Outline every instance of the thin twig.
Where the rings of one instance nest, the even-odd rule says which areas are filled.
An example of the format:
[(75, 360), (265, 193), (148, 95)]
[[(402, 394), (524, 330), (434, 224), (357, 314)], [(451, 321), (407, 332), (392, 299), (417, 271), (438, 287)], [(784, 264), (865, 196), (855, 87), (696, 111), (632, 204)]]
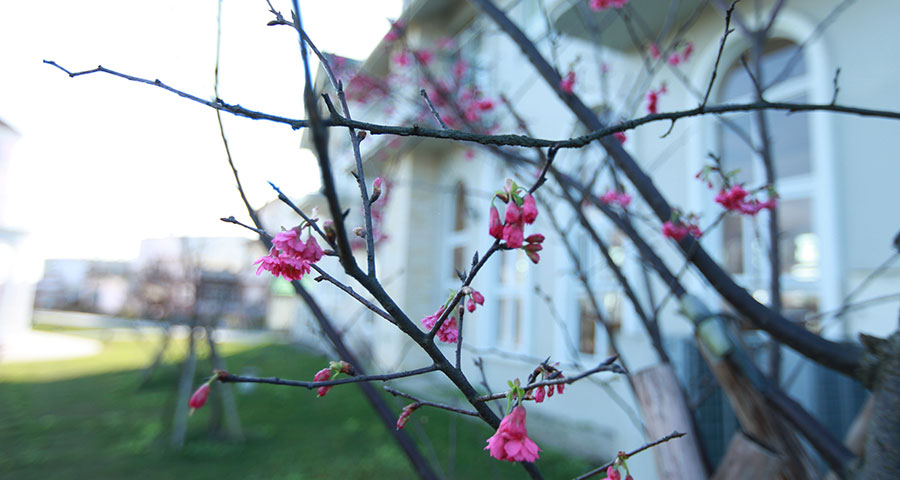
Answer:
[(423, 97), (434, 117), (443, 130), (449, 128), (442, 118), (430, 99), (425, 89), (421, 87), (420, 91), (420, 95)]
[(725, 27), (723, 36), (721, 38), (714, 66), (709, 83), (708, 87), (704, 96), (703, 100), (700, 105), (701, 108), (705, 107), (711, 93), (716, 78), (719, 65), (727, 38), (734, 30), (730, 28), (731, 19), (736, 3), (740, 0), (734, 0), (728, 9), (725, 14)]
[[(565, 377), (537, 382), (527, 385), (526, 389), (548, 386), (554, 386), (560, 384), (571, 384), (596, 373), (601, 372), (610, 372), (622, 374), (626, 373), (624, 369), (619, 365), (614, 362), (618, 359), (618, 355), (614, 355), (601, 362), (598, 366), (574, 376), (570, 377)], [(475, 400), (483, 402), (506, 398), (514, 391), (510, 391), (480, 396)]]
[(420, 375), (438, 370), (435, 365), (417, 369), (389, 374), (357, 376), (353, 376), (334, 380), (309, 382), (283, 379), (276, 377), (257, 377), (234, 375), (227, 372), (219, 372), (217, 379), (224, 383), (259, 383), (286, 386), (301, 387), (309, 389), (346, 384), (377, 381), (386, 381)]
[[(625, 454), (624, 457), (628, 458), (656, 446), (676, 438), (681, 438), (687, 434), (675, 431), (674, 431), (672, 433), (653, 442), (644, 445), (632, 451)], [(613, 465), (615, 461), (615, 459), (606, 464), (583, 474), (574, 480), (583, 480), (602, 472), (603, 472), (609, 467)]]
[(409, 394), (392, 388), (388, 386), (384, 386), (385, 390), (393, 395), (398, 396), (412, 400), (422, 406), (427, 406), (445, 410), (457, 413), (477, 417), (481, 416), (477, 412), (463, 409), (444, 404), (421, 400)]
[[(576, 149), (617, 132), (625, 132), (649, 123), (706, 115), (721, 115), (730, 113), (763, 110), (786, 111), (790, 113), (822, 111), (896, 120), (900, 120), (900, 111), (880, 110), (840, 105), (762, 101), (697, 107), (691, 109), (651, 114), (594, 130), (585, 135), (563, 139), (545, 139), (516, 134), (481, 134), (450, 129), (444, 130), (431, 129), (419, 126), (409, 127), (386, 125), (358, 121), (335, 115), (321, 121), (322, 127), (352, 127), (358, 130), (364, 130), (374, 135), (387, 135), (421, 137), (461, 141), (496, 146), (539, 147), (557, 147), (561, 149)], [(58, 68), (72, 77), (94, 73), (105, 73), (128, 80), (155, 86), (195, 102), (242, 117), (285, 124), (295, 129), (310, 127), (309, 120), (294, 119), (272, 115), (227, 103), (221, 100), (215, 102), (203, 99), (171, 87), (157, 80), (149, 80), (120, 73), (101, 66), (91, 70), (73, 73), (52, 61), (43, 61)]]

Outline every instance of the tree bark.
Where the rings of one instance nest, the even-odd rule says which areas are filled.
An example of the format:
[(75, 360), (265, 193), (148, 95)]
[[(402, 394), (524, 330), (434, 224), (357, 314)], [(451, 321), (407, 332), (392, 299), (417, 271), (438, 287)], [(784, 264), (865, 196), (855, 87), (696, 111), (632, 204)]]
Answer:
[(667, 364), (659, 364), (632, 374), (635, 394), (643, 412), (644, 421), (649, 438), (659, 438), (673, 431), (685, 432), (691, 441), (668, 442), (652, 449), (660, 478), (670, 478), (702, 480), (708, 478), (704, 468), (690, 414), (671, 365)]
[(711, 480), (768, 480), (775, 477), (782, 469), (787, 460), (785, 456), (770, 450), (752, 439), (742, 432), (738, 432), (733, 435), (725, 455)]

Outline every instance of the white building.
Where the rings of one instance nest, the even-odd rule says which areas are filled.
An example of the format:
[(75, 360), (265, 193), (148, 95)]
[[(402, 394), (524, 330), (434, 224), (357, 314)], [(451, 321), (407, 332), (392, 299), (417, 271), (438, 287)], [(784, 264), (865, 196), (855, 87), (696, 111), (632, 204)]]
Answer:
[[(821, 112), (792, 114), (767, 113), (771, 127), (780, 201), (783, 301), (785, 312), (829, 338), (852, 340), (860, 332), (883, 336), (897, 329), (897, 296), (835, 318), (832, 314), (852, 292), (856, 301), (900, 292), (900, 268), (892, 263), (857, 292), (857, 287), (897, 251), (893, 241), (900, 225), (900, 190), (893, 186), (900, 174), (895, 121)], [(612, 121), (645, 115), (645, 93), (666, 83), (667, 91), (659, 100), (660, 112), (697, 107), (709, 83), (724, 25), (722, 11), (698, 1), (673, 2), (676, 22), (666, 23), (667, 8), (649, 0), (632, 0), (627, 10), (641, 21), (636, 41), (616, 11), (592, 13), (583, 1), (561, 0), (506, 2), (509, 14), (562, 73), (576, 71), (575, 93)], [(511, 173), (492, 153), (468, 144), (404, 137), (397, 140), (373, 136), (363, 142), (368, 179), (381, 175), (393, 184), (382, 227), (391, 237), (377, 249), (379, 273), (392, 297), (415, 319), (433, 313), (459, 283), (454, 270), (467, 268), (474, 252), (485, 252), (493, 240), (487, 233), (489, 199)], [(574, 372), (573, 362), (589, 367), (607, 356), (608, 337), (594, 322), (569, 256), (544, 213), (526, 233), (543, 232), (548, 238), (539, 265), (532, 265), (523, 254), (506, 252), (488, 264), (472, 284), (488, 301), (464, 323), (464, 366), (472, 379), (480, 378), (472, 358), (485, 357), (489, 384), (501, 389), (509, 378), (526, 378), (537, 362), (549, 356)], [(839, 0), (786, 2), (773, 25), (762, 67), (779, 81), (765, 93), (769, 101), (832, 102), (836, 69), (840, 69), (837, 104), (900, 111), (900, 71), (892, 48), (900, 39), (894, 24), (900, 16), (900, 4), (886, 0), (854, 4), (832, 16)], [(535, 136), (563, 140), (586, 132), (509, 39), (468, 3), (446, 0), (410, 0), (403, 15), (406, 42), (414, 49), (432, 49), (444, 37), (453, 37), (487, 98), (504, 94)], [(726, 169), (741, 168), (738, 179), (754, 187), (765, 184), (756, 156), (724, 122), (710, 116), (678, 120), (669, 133), (669, 122), (652, 123), (628, 132), (625, 147), (642, 164), (671, 203), (685, 211), (702, 212), (701, 226), (709, 226), (722, 209), (712, 200), (716, 192), (694, 177), (713, 154), (722, 158)], [(584, 382), (530, 410), (531, 416), (574, 425), (568, 442), (601, 459), (642, 444), (646, 439), (604, 386)], [(703, 238), (703, 245), (761, 301), (767, 302), (768, 274), (762, 255), (767, 243), (764, 212), (755, 218), (730, 216)], [(568, 236), (588, 267), (594, 291), (615, 326), (616, 339), (632, 373), (658, 361), (629, 302), (584, 233), (573, 227)], [(864, 394), (844, 378), (815, 366), (799, 366), (797, 356), (786, 352), (784, 372), (790, 393), (841, 436)], [(669, 353), (688, 389), (698, 389), (704, 364), (695, 351), (691, 324), (678, 315), (673, 301), (660, 311), (660, 323)], [(352, 106), (354, 118), (381, 123), (434, 126), (434, 119), (396, 99), (417, 96), (420, 83), (395, 81), (388, 97)], [(739, 60), (750, 46), (737, 31), (726, 42), (709, 104), (748, 101), (754, 88)], [(418, 367), (425, 361), (391, 324), (374, 320), (364, 324), (376, 365)], [(698, 405), (699, 426), (715, 462), (735, 427), (719, 394)], [(636, 251), (599, 217), (591, 219), (608, 236), (615, 258), (638, 289), (643, 302), (659, 303), (666, 291), (654, 281), (652, 295), (645, 288)], [(629, 208), (646, 223), (647, 238), (675, 272), (682, 267), (682, 257), (662, 235), (647, 206), (638, 201)], [(398, 70), (396, 42), (384, 41), (362, 67), (377, 78)], [(339, 182), (352, 165), (345, 132), (334, 128), (331, 137)], [(556, 165), (571, 170), (580, 163), (598, 168), (599, 148), (560, 152)], [(329, 298), (337, 319), (359, 307), (341, 293), (322, 284), (315, 293)], [(722, 303), (700, 277), (689, 269), (684, 278), (686, 285), (714, 306)], [(666, 65), (667, 48), (681, 48), (692, 41), (694, 54), (679, 66)], [(650, 454), (629, 461), (637, 478), (655, 478)], [(499, 133), (517, 131), (510, 114), (495, 102)], [(637, 408), (626, 382), (613, 378), (609, 386), (625, 403)], [(750, 27), (766, 20), (755, 19), (752, 2), (742, 2), (737, 9)], [(749, 114), (730, 114), (726, 119), (755, 136)], [(354, 182), (345, 181), (345, 208), (359, 209)], [(663, 59), (654, 63), (647, 51), (653, 41), (664, 50)], [(567, 442), (536, 426), (538, 441)], [(267, 228), (290, 227), (300, 222), (283, 217)], [(558, 208), (559, 222), (571, 226), (571, 212)], [(602, 193), (611, 182), (601, 174), (594, 193)], [(520, 171), (514, 178), (527, 185), (534, 178)], [(548, 19), (560, 35), (547, 34)], [(651, 62), (654, 74), (648, 77), (644, 62)], [(766, 13), (774, 2), (761, 2)], [(603, 32), (590, 34), (591, 23)]]

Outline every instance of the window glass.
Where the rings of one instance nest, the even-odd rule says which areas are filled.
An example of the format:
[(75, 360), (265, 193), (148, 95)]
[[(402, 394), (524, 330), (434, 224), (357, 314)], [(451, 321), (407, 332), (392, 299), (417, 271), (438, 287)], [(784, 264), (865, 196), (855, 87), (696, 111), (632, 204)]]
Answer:
[(782, 201), (779, 206), (779, 224), (781, 231), (780, 239), (781, 271), (789, 274), (801, 281), (810, 281), (818, 279), (819, 248), (817, 235), (813, 231), (811, 220), (811, 200), (807, 198)]
[[(808, 115), (801, 113), (791, 113), (783, 111), (767, 111), (766, 115), (770, 132), (772, 153), (775, 164), (775, 171), (777, 178), (786, 178), (811, 173), (810, 146)], [(806, 102), (806, 95), (800, 95), (786, 101), (800, 103)]]

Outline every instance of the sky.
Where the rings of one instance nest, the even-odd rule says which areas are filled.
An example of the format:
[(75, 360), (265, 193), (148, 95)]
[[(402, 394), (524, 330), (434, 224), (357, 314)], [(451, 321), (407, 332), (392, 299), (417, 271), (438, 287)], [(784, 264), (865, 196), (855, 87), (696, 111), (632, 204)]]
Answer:
[[(90, 70), (98, 65), (127, 74), (153, 79), (204, 98), (213, 98), (218, 0), (156, 0), (149, 2), (114, 0), (0, 2), (0, 118), (22, 134), (14, 146), (9, 175), (7, 224), (30, 233), (30, 242), (42, 258), (130, 259), (137, 255), (140, 239), (173, 236), (246, 236), (241, 228), (218, 221), (223, 215), (246, 219), (223, 148), (214, 110), (153, 87), (99, 73), (72, 78), (41, 60), (52, 60), (72, 71)], [(226, 102), (279, 115), (302, 119), (302, 70), (297, 35), (288, 27), (267, 27), (272, 17), (264, 0), (223, 0), (219, 96)], [(270, 180), (292, 196), (314, 191), (320, 184), (312, 153), (299, 149), (300, 135), (284, 125), (224, 116), (224, 125), (246, 193), (257, 209), (273, 198)], [(321, 50), (364, 59), (389, 28), (388, 19), (400, 15), (401, 0), (300, 0), (306, 31)], [(291, 1), (272, 1), (287, 16)]]

